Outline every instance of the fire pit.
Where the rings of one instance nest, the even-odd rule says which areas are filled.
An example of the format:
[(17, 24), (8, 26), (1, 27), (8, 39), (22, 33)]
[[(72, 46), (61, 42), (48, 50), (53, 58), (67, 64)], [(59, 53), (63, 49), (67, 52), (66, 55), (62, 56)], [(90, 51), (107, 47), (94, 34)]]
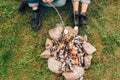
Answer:
[(65, 79), (70, 80), (77, 80), (77, 79), (81, 80), (83, 75), (84, 75), (85, 71), (85, 70), (89, 68), (91, 64), (92, 55), (96, 50), (91, 44), (87, 42), (87, 37), (86, 35), (82, 36), (78, 35), (78, 29), (77, 27), (73, 28), (69, 26), (64, 27), (58, 26), (60, 27), (57, 27), (53, 29), (49, 30), (49, 34), (51, 39), (47, 39), (45, 45), (46, 50), (40, 55), (43, 59), (44, 58), (48, 59), (48, 66), (49, 70), (55, 73), (59, 74), (61, 73), (64, 77)]

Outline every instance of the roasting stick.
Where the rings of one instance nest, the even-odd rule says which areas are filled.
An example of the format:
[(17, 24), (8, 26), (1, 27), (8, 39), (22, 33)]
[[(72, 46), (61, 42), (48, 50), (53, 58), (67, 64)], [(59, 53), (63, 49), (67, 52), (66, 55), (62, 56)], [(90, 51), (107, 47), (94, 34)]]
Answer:
[(75, 21), (75, 12), (74, 15), (74, 22), (75, 24), (74, 29), (77, 30), (78, 30), (78, 26)]
[[(64, 25), (65, 27), (65, 24), (58, 10), (53, 4), (49, 3), (55, 10), (57, 13), (61, 21), (63, 27)], [(75, 23), (74, 29), (77, 30), (78, 30), (78, 27)], [(75, 13), (74, 15), (74, 24), (75, 22)]]
[(65, 27), (65, 24), (58, 10), (53, 4), (49, 3), (55, 10), (57, 13), (61, 21), (63, 27), (64, 25)]
[[(65, 24), (58, 10), (53, 4), (49, 3), (55, 10), (57, 13), (61, 21), (61, 22), (60, 26), (62, 24), (63, 27), (65, 27)], [(74, 29), (74, 30), (78, 31), (78, 26), (79, 25), (75, 24)], [(75, 21), (75, 13), (74, 15), (74, 23), (77, 23)], [(68, 31), (64, 31), (66, 30), (63, 31), (68, 33)], [(58, 23), (58, 25), (59, 25), (59, 24)]]

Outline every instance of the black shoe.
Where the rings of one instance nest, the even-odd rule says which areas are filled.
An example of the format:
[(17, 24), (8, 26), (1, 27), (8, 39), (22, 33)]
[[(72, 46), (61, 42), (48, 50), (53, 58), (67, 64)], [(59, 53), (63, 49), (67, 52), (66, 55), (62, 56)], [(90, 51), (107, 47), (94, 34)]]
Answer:
[(41, 12), (39, 11), (37, 12), (33, 12), (32, 15), (32, 20), (31, 18), (32, 21), (31, 26), (32, 30), (38, 30), (40, 28), (41, 22), (41, 17), (40, 19)]
[(80, 13), (79, 20), (80, 25), (86, 25), (87, 23), (87, 17), (85, 13), (81, 14)]
[(79, 26), (79, 13), (78, 12), (74, 12), (72, 15), (72, 21), (74, 25), (75, 26)]
[(27, 0), (23, 0), (20, 4), (18, 8), (18, 11), (21, 12), (25, 11), (25, 10), (28, 6), (28, 1)]

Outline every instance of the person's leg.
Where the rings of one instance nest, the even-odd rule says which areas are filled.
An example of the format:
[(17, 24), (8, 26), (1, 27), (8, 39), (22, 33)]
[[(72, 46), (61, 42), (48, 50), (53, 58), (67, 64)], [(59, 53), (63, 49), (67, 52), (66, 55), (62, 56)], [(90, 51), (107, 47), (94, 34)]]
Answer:
[(79, 1), (72, 1), (73, 7), (73, 12), (78, 12), (79, 10)]
[(32, 10), (37, 10), (39, 5), (39, 0), (28, 0), (29, 7), (32, 7)]
[(83, 14), (81, 13), (86, 13), (88, 8), (88, 3), (84, 3), (84, 1), (82, 4), (80, 13)]
[(72, 20), (73, 24), (74, 22), (74, 26), (78, 26), (79, 24), (79, 1), (75, 0), (72, 0), (73, 9)]
[(47, 7), (52, 7), (51, 4), (53, 5), (56, 7), (61, 7), (65, 5), (66, 4), (66, 0), (54, 0), (50, 5), (49, 3), (45, 3), (41, 1), (40, 0), (40, 4)]
[(90, 5), (90, 0), (81, 0), (82, 6), (81, 5), (80, 18), (80, 25), (83, 25), (87, 23), (86, 20), (87, 22), (87, 18), (86, 14), (88, 7), (89, 3)]
[(33, 11), (32, 13), (31, 22), (32, 20), (31, 25), (32, 30), (38, 30), (41, 24), (41, 17), (40, 19), (41, 12), (39, 4), (39, 0), (28, 0), (28, 4), (30, 8), (31, 7)]

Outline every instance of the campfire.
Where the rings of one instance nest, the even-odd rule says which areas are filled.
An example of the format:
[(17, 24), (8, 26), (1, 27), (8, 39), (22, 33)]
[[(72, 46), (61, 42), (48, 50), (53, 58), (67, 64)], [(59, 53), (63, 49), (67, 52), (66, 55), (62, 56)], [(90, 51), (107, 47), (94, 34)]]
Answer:
[(46, 50), (40, 55), (43, 59), (44, 58), (48, 59), (48, 66), (49, 70), (53, 72), (58, 74), (62, 74), (66, 80), (75, 80), (77, 79), (81, 80), (85, 72), (85, 70), (89, 68), (91, 64), (92, 54), (97, 50), (88, 42), (87, 41), (87, 37), (86, 35), (82, 36), (78, 35), (78, 28), (76, 27), (73, 28), (68, 26), (64, 27), (58, 26), (60, 27), (57, 27), (53, 29), (49, 30), (50, 39), (47, 38), (45, 45)]

